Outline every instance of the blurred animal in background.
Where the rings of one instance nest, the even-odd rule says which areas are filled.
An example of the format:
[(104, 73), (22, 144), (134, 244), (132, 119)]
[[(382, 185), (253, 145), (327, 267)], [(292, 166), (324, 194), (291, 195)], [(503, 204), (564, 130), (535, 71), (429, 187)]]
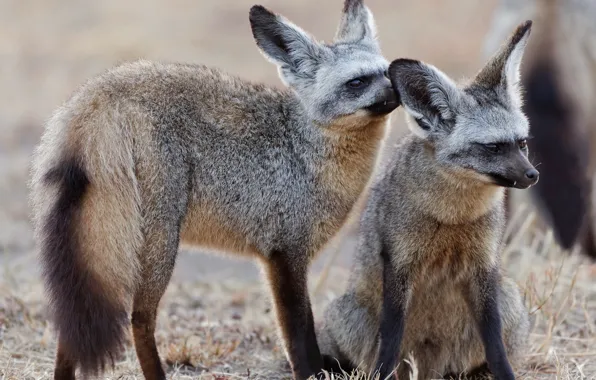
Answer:
[(485, 41), (485, 57), (493, 51), (512, 26), (525, 19), (532, 19), (534, 23), (533, 37), (528, 45), (522, 69), (522, 80), (525, 91), (524, 110), (530, 121), (530, 132), (534, 139), (528, 141), (530, 157), (541, 174), (541, 180), (529, 193), (510, 189), (508, 203), (508, 214), (512, 216), (522, 203), (539, 208), (539, 224), (552, 227), (556, 239), (562, 248), (567, 249), (580, 245), (586, 255), (596, 259), (594, 196), (593, 180), (596, 167), (596, 56), (596, 0), (500, 0), (495, 11), (491, 26)]

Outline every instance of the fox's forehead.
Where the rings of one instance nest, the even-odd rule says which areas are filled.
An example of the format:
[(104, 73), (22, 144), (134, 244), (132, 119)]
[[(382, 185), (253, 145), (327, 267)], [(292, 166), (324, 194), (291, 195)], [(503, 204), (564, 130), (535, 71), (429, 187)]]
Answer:
[(454, 132), (460, 137), (465, 137), (469, 142), (482, 143), (509, 142), (527, 138), (529, 133), (529, 122), (521, 110), (517, 109), (509, 109), (500, 105), (489, 107), (478, 107), (470, 112), (458, 116)]
[(365, 44), (339, 44), (329, 47), (333, 53), (332, 58), (328, 61), (322, 62), (319, 71), (320, 75), (328, 80), (332, 78), (342, 81), (362, 76), (382, 74), (388, 69), (389, 63), (377, 49)]

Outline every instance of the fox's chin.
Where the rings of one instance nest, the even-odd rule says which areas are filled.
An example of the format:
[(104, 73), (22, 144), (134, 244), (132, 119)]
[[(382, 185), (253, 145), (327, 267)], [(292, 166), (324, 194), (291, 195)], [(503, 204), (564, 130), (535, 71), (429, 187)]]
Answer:
[(385, 100), (371, 105), (365, 108), (369, 115), (374, 116), (385, 116), (389, 114), (401, 104), (395, 99), (391, 99), (389, 100)]
[(523, 183), (520, 181), (516, 181), (496, 173), (488, 173), (485, 175), (489, 176), (493, 184), (501, 187), (521, 189), (526, 189), (532, 186), (532, 184)]
[(502, 187), (512, 188), (516, 186), (516, 182), (501, 175), (494, 173), (488, 173), (487, 175), (489, 176), (493, 184)]

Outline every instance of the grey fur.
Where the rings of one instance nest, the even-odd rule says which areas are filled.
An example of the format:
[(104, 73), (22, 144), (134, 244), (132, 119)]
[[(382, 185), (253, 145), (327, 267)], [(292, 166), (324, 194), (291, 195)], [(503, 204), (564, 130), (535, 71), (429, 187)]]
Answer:
[[(344, 14), (338, 40), (331, 44), (321, 44), (290, 22), (258, 5), (251, 8), (250, 17), (253, 35), (265, 54), (279, 65), (280, 76), (291, 89), (281, 91), (248, 82), (201, 65), (140, 61), (121, 65), (87, 82), (50, 118), (33, 162), (32, 203), (39, 241), (64, 238), (48, 235), (41, 226), (57, 203), (58, 190), (43, 178), (67, 159), (77, 163), (89, 181), (75, 224), (82, 268), (111, 301), (132, 312), (136, 349), (146, 378), (163, 378), (153, 338), (157, 305), (169, 281), (174, 266), (179, 241), (232, 253), (251, 255), (262, 261), (271, 285), (285, 348), (296, 378), (305, 378), (320, 369), (314, 329), (307, 328), (313, 320), (306, 285), (307, 268), (312, 258), (341, 227), (369, 179), (389, 116), (398, 103), (385, 72), (388, 66), (373, 36), (365, 33), (355, 40), (353, 30), (372, 30), (372, 19), (358, 16), (368, 11), (361, 1), (347, 0), (346, 11), (358, 14)], [(77, 364), (77, 351), (70, 341), (59, 341), (59, 353), (68, 362)], [(348, 88), (347, 81), (365, 75), (368, 84), (356, 90)], [(85, 332), (86, 322), (73, 315), (69, 323)], [(54, 294), (69, 295), (68, 289), (51, 288)], [(49, 287), (56, 287), (49, 273), (46, 280)], [(296, 297), (296, 302), (286, 303), (288, 293)], [(71, 299), (73, 303), (84, 303), (83, 299)]]
[[(382, 77), (388, 66), (388, 62), (384, 59), (374, 33), (375, 27), (371, 12), (363, 5), (362, 1), (346, 1), (346, 6), (333, 43), (327, 45), (317, 42), (305, 32), (279, 15), (275, 15), (265, 10), (255, 11), (251, 16), (255, 38), (264, 55), (279, 65), (280, 78), (295, 91), (313, 121), (323, 124), (331, 123), (336, 118), (353, 113), (362, 107), (363, 103), (378, 101), (378, 95), (375, 91), (384, 88), (386, 84)], [(375, 79), (367, 92), (356, 97), (342, 86), (350, 79), (368, 75), (376, 75)]]
[[(529, 317), (516, 284), (501, 274), (499, 253), (505, 224), (503, 200), (504, 189), (485, 173), (494, 172), (511, 175), (532, 166), (527, 160), (527, 152), (519, 149), (492, 156), (475, 144), (503, 141), (514, 143), (527, 137), (528, 123), (520, 108), (517, 83), (512, 81), (521, 63), (521, 54), (529, 33), (529, 25), (524, 23), (472, 82), (460, 87), (436, 68), (418, 61), (402, 59), (394, 61), (389, 68), (390, 77), (401, 97), (412, 133), (397, 146), (393, 158), (372, 185), (360, 222), (357, 254), (346, 293), (330, 304), (317, 334), (323, 354), (368, 371), (377, 370), (383, 333), (383, 315), (388, 296), (404, 308), (405, 322), (399, 353), (398, 378), (408, 378), (409, 367), (403, 360), (412, 352), (421, 379), (438, 378), (449, 373), (462, 373), (482, 365), (487, 360), (481, 335), (484, 304), (495, 302), (502, 327), (503, 350), (513, 363), (523, 351), (529, 331)], [(391, 289), (383, 288), (388, 265), (396, 287)], [(507, 367), (496, 368), (507, 374)], [(496, 290), (491, 296), (490, 286), (495, 286)]]

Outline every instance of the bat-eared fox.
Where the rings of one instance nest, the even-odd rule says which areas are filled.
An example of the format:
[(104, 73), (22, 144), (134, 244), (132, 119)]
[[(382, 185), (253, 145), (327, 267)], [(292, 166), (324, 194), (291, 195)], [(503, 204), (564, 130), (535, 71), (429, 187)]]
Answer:
[(528, 159), (527, 143), (529, 124), (521, 108), (519, 68), (530, 32), (531, 21), (520, 24), (509, 39), (476, 76), (467, 83), (458, 85), (434, 66), (412, 59), (397, 59), (390, 64), (389, 75), (404, 108), (411, 133), (396, 147), (391, 160), (372, 183), (366, 205), (361, 216), (357, 254), (346, 293), (332, 302), (326, 311), (317, 335), (327, 367), (332, 370), (358, 367), (373, 373), (378, 370), (384, 380), (396, 367), (399, 379), (409, 378), (409, 366), (403, 360), (413, 355), (421, 379), (455, 376), (465, 373), (473, 377), (491, 372), (498, 380), (514, 379), (511, 364), (523, 350), (529, 331), (529, 316), (516, 284), (502, 274), (500, 263), (501, 241), (505, 225), (504, 188), (525, 189), (537, 183), (539, 174)]
[(139, 61), (120, 65), (82, 85), (49, 119), (33, 160), (31, 202), (50, 309), (58, 337), (55, 379), (73, 379), (78, 368), (83, 376), (102, 373), (119, 356), (130, 324), (140, 365), (146, 379), (165, 379), (154, 336), (158, 304), (169, 282), (180, 242), (253, 257), (262, 263), (272, 293), (280, 334), (295, 378), (304, 379), (320, 371), (323, 364), (316, 338), (307, 285), (308, 264), (345, 222), (370, 178), (391, 112), (400, 104), (387, 75), (389, 62), (381, 55), (372, 14), (361, 0), (346, 0), (334, 42), (323, 44), (286, 19), (256, 4), (249, 11), (252, 33), (263, 54), (278, 67), (280, 77), (288, 87), (285, 91), (254, 84), (201, 65)]

